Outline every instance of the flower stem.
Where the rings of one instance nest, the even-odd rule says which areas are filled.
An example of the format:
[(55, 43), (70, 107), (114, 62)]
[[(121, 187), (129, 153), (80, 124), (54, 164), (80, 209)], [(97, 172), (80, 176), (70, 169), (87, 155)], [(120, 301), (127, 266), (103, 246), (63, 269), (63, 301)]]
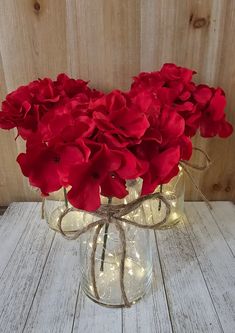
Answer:
[[(106, 223), (105, 226), (105, 228), (103, 240), (103, 248), (101, 258), (101, 264), (100, 271), (104, 271), (104, 267), (105, 255), (107, 244), (107, 240), (109, 225), (109, 223)], [(112, 202), (112, 197), (109, 197), (108, 200), (108, 201), (109, 206)]]
[[(159, 200), (158, 211), (162, 210), (161, 209), (161, 200)], [(163, 191), (163, 186), (161, 183), (160, 188), (160, 193), (164, 192)]]
[(63, 188), (64, 194), (65, 207), (68, 208), (68, 205), (67, 192), (65, 187)]

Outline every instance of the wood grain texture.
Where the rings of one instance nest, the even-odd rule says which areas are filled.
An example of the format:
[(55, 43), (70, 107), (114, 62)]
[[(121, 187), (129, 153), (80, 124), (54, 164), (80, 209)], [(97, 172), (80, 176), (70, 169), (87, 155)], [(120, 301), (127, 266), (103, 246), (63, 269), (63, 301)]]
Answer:
[[(196, 82), (204, 82), (214, 86), (221, 85), (228, 96), (227, 112), (229, 120), (235, 125), (235, 100), (233, 94), (235, 87), (235, 64), (233, 57), (235, 50), (235, 1), (225, 0), (129, 0), (125, 1), (107, 0), (20, 0), (2, 0), (0, 15), (0, 97), (2, 98), (9, 92), (19, 86), (39, 77), (49, 76), (55, 78), (57, 73), (64, 71), (75, 77), (80, 76), (98, 88), (108, 91), (114, 88), (128, 89), (132, 76), (141, 71), (152, 71), (157, 69), (165, 62), (175, 62), (180, 65), (194, 68), (198, 72)], [(202, 147), (208, 152), (214, 162), (209, 171), (194, 175), (210, 200), (235, 200), (235, 147), (235, 134), (227, 140), (214, 139), (204, 140), (198, 137), (194, 141), (195, 145)], [(15, 161), (16, 156), (23, 148), (22, 142), (14, 141), (15, 133), (0, 133), (0, 205), (6, 205), (15, 200), (35, 200), (40, 198), (29, 189)], [(186, 199), (197, 200), (199, 196), (188, 181)], [(200, 162), (200, 157), (195, 155), (195, 161)]]
[[(211, 210), (211, 213), (218, 227), (224, 238), (234, 257), (235, 257), (235, 207), (233, 203), (229, 202), (213, 202), (212, 204), (213, 210)], [(200, 206), (203, 203), (198, 203), (200, 208)]]
[(69, 70), (72, 75), (76, 76), (80, 76), (86, 80), (91, 80), (91, 84), (107, 92), (113, 88), (128, 89), (131, 81), (131, 77), (140, 71), (140, 10), (139, 1), (133, 0), (124, 1), (108, 0), (99, 0), (95, 1), (89, 0), (67, 0), (67, 41), (69, 60)]
[[(66, 241), (59, 235), (50, 230), (44, 221), (40, 220), (40, 205), (36, 203), (13, 203), (0, 219), (0, 332), (9, 333), (27, 332), (44, 333), (52, 332), (65, 333), (81, 332), (92, 333), (110, 332), (119, 333), (126, 332), (153, 333), (158, 332), (169, 333), (218, 332), (231, 333), (235, 332), (234, 310), (235, 306), (234, 287), (235, 277), (234, 260), (228, 220), (235, 221), (234, 205), (219, 202), (211, 213), (204, 203), (187, 203), (186, 208), (187, 218), (173, 230), (156, 231), (156, 238), (152, 237), (151, 242), (153, 248), (154, 268), (153, 286), (147, 296), (130, 309), (110, 309), (97, 305), (85, 296), (79, 287), (79, 260), (78, 241)], [(222, 210), (227, 217), (222, 217)]]
[[(54, 232), (48, 230), (46, 223), (40, 220), (40, 212), (39, 205), (33, 205), (29, 203), (27, 207), (31, 206), (33, 209), (33, 216), (29, 213), (30, 209), (26, 210), (21, 222), (26, 225), (23, 235), (17, 244), (14, 253), (10, 258), (4, 271), (1, 277), (0, 290), (0, 332), (22, 332), (24, 326), (36, 292), (37, 288), (54, 236)], [(14, 234), (14, 226), (8, 223), (8, 227)], [(0, 257), (4, 262), (5, 260), (4, 252)], [(11, 243), (11, 235), (8, 236), (9, 243)], [(19, 212), (14, 206), (15, 213)]]
[(78, 242), (69, 242), (57, 233), (55, 238), (46, 263), (42, 277), (39, 284), (35, 298), (24, 328), (24, 332), (29, 332), (40, 333), (44, 332), (57, 333), (71, 332), (73, 327), (73, 320), (79, 287), (80, 282), (78, 248)]
[(223, 330), (216, 312), (207, 287), (204, 282), (203, 274), (201, 270), (193, 247), (183, 221), (182, 223), (171, 230), (167, 230), (156, 232), (156, 242), (159, 250), (160, 260), (166, 291), (173, 330), (175, 332), (192, 332), (199, 333), (209, 332), (213, 333), (218, 332), (223, 332)]
[(78, 302), (75, 314), (75, 318), (74, 325), (72, 333), (78, 333), (82, 332), (93, 333), (93, 332), (98, 333), (107, 332), (118, 333), (122, 333), (122, 309), (114, 309), (108, 308), (101, 306), (99, 306), (95, 303), (89, 299), (87, 297), (81, 290), (78, 298)]
[[(23, 236), (23, 234), (26, 229), (29, 222), (34, 218), (35, 212), (35, 204), (33, 207), (26, 203), (16, 203), (18, 204), (12, 203), (8, 208), (4, 214), (4, 216), (1, 216), (0, 231), (0, 251), (1, 255), (0, 264), (0, 277), (1, 277), (11, 257), (17, 249), (17, 246)], [(28, 216), (28, 219), (25, 219), (25, 216)]]
[(234, 332), (235, 326), (235, 259), (228, 245), (220, 231), (211, 214), (208, 214), (208, 208), (204, 203), (199, 206), (193, 203), (186, 203), (186, 213), (188, 224), (186, 221), (186, 227), (189, 233), (200, 266), (204, 276), (207, 287), (213, 300), (214, 305), (219, 318), (225, 332), (230, 333)]

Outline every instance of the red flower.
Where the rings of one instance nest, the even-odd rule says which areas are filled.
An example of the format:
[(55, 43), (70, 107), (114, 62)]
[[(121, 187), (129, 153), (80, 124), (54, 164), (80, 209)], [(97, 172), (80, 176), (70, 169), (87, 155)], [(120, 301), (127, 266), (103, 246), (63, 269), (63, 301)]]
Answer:
[(129, 145), (134, 142), (138, 142), (141, 138), (149, 126), (148, 121), (144, 113), (139, 110), (138, 105), (132, 104), (127, 95), (125, 95), (118, 91), (113, 91), (113, 92), (95, 101), (91, 106), (93, 113), (93, 118), (98, 129), (96, 141), (105, 143), (111, 147), (124, 147)]
[(210, 88), (206, 85), (198, 85), (194, 91), (193, 93), (193, 97), (197, 103), (201, 106), (205, 106), (211, 100), (213, 93), (211, 88)]
[(110, 160), (114, 159), (115, 160), (120, 162), (117, 164), (117, 168), (111, 172), (108, 173), (101, 184), (101, 194), (107, 197), (114, 197), (121, 198), (125, 197), (128, 193), (126, 189), (126, 179), (136, 179), (146, 171), (146, 165), (142, 164), (128, 149), (124, 149), (120, 151), (116, 150), (110, 150), (109, 155), (110, 153)]
[(128, 93), (115, 90), (106, 95), (99, 91), (90, 89), (85, 81), (72, 79), (61, 73), (55, 81), (48, 79), (38, 80), (20, 88), (8, 95), (2, 105), (0, 116), (0, 127), (6, 129), (17, 128), (19, 133), (27, 142), (27, 151), (16, 158), (23, 172), (32, 185), (38, 187), (44, 196), (63, 187), (72, 186), (67, 197), (74, 207), (91, 211), (96, 210), (100, 205), (100, 195), (121, 198), (127, 196), (126, 180), (141, 177), (143, 181), (142, 194), (148, 194), (154, 191), (157, 186), (168, 182), (177, 174), (180, 160), (189, 160), (192, 153), (192, 143), (190, 137), (196, 134), (199, 128), (202, 136), (207, 137), (215, 136), (226, 137), (232, 133), (232, 127), (226, 120), (224, 111), (226, 102), (224, 92), (219, 88), (215, 89), (204, 85), (195, 85), (192, 81), (192, 76), (195, 72), (189, 69), (170, 64), (164, 64), (160, 71), (149, 73), (141, 73), (136, 77)]
[(175, 104), (175, 108), (182, 118), (184, 119), (185, 123), (185, 135), (191, 137), (195, 135), (200, 125), (201, 113), (200, 109), (191, 102), (187, 101), (179, 104)]
[(175, 102), (176, 109), (184, 119), (186, 124), (185, 129), (185, 134), (191, 137), (195, 135), (199, 127), (201, 136), (206, 137), (212, 137), (218, 135), (221, 137), (225, 137), (230, 136), (233, 130), (231, 125), (225, 119), (225, 113), (224, 111), (226, 103), (224, 92), (219, 88), (216, 89), (208, 87), (207, 85), (199, 85), (197, 86), (191, 86), (190, 90), (190, 94), (187, 95), (188, 99), (183, 102), (179, 100)]
[(41, 79), (31, 82), (28, 86), (30, 94), (32, 97), (33, 104), (40, 105), (44, 106), (45, 109), (51, 105), (51, 103), (55, 103), (59, 101), (60, 97), (59, 93), (55, 87), (52, 80), (48, 78), (43, 78), (45, 79)]
[(232, 125), (225, 120), (225, 115), (224, 111), (226, 103), (226, 100), (223, 91), (219, 88), (211, 90), (213, 94), (208, 104), (206, 104), (206, 107), (202, 109), (202, 115), (200, 121), (200, 134), (204, 137), (212, 137), (218, 135), (221, 137), (227, 137), (231, 135), (233, 131)]
[(144, 162), (149, 165), (146, 171), (141, 177), (143, 178), (143, 183), (142, 194), (148, 194), (153, 192), (158, 185), (166, 183), (179, 172), (178, 165), (181, 158), (186, 159), (190, 158), (192, 151), (191, 141), (184, 136), (184, 126), (185, 124), (183, 118), (172, 108), (165, 106), (160, 112), (152, 113), (149, 116), (150, 127), (146, 132), (142, 140), (142, 143), (133, 147), (135, 153), (139, 160)]
[(77, 80), (70, 78), (66, 75), (66, 74), (63, 73), (59, 74), (56, 81), (55, 80), (55, 85), (57, 89), (60, 93), (60, 95), (65, 96), (63, 97), (73, 98), (77, 95), (82, 94), (87, 95), (91, 92), (87, 85), (88, 82), (79, 79)]
[(47, 112), (42, 118), (38, 127), (38, 131), (36, 137), (45, 142), (57, 141), (66, 142), (73, 142), (82, 137), (90, 137), (94, 131), (95, 127), (95, 123), (91, 116), (84, 112), (78, 109), (81, 107), (80, 102), (74, 101), (56, 107)]
[(189, 97), (188, 95), (189, 93), (187, 90), (191, 89), (191, 82), (192, 76), (195, 72), (186, 68), (180, 67), (173, 64), (164, 64), (160, 71), (148, 73), (140, 73), (137, 78), (135, 76), (134, 81), (131, 87), (130, 94), (132, 97), (136, 96), (141, 93), (149, 94), (148, 98), (156, 99), (157, 98), (164, 104), (172, 105), (173, 102), (178, 98), (182, 100)]
[(161, 133), (162, 139), (162, 145), (165, 146), (170, 146), (177, 142), (180, 137), (184, 134), (185, 124), (185, 123), (182, 117), (172, 108), (166, 106), (162, 111), (160, 116), (159, 119), (159, 129)]
[(196, 73), (195, 71), (182, 67), (176, 65), (171, 63), (167, 63), (163, 65), (160, 71), (160, 74), (163, 80), (168, 82), (169, 81), (181, 81), (184, 83), (189, 83), (192, 79), (192, 75)]
[(66, 74), (62, 73), (58, 75), (57, 79), (54, 83), (55, 86), (59, 92), (59, 94), (64, 97), (62, 98), (74, 99), (75, 97), (80, 98), (84, 97), (85, 98), (91, 99), (95, 99), (102, 96), (104, 94), (94, 89), (92, 90), (87, 86), (88, 82), (78, 79), (76, 80), (72, 78), (69, 78)]
[(18, 128), (19, 135), (21, 135), (23, 139), (27, 139), (32, 133), (36, 132), (40, 119), (47, 111), (50, 106), (58, 102), (60, 98), (53, 86), (53, 82), (49, 79), (45, 79), (31, 82), (28, 86), (23, 86), (19, 88), (15, 91), (7, 95), (6, 100), (2, 104), (2, 111), (0, 114), (0, 127), (6, 129), (10, 129), (16, 127)]
[(134, 81), (131, 86), (131, 90), (130, 91), (135, 94), (139, 92), (148, 91), (148, 90), (152, 91), (153, 89), (156, 91), (161, 87), (164, 85), (164, 80), (158, 71), (154, 72), (147, 73), (149, 72), (143, 72), (141, 73), (137, 76), (133, 78)]
[(188, 136), (184, 135), (179, 139), (180, 151), (180, 159), (183, 160), (189, 160), (191, 158), (192, 154), (192, 142), (190, 138)]
[(58, 109), (58, 114), (62, 106), (67, 103), (77, 112), (86, 111), (90, 100), (95, 99), (103, 95), (103, 94), (95, 90), (90, 89), (85, 81), (71, 79), (64, 74), (60, 74), (55, 82), (47, 78), (41, 80), (33, 81), (26, 86), (22, 86), (15, 91), (7, 95), (6, 99), (2, 104), (2, 111), (0, 114), (0, 127), (6, 129), (17, 127), (19, 135), (24, 139), (28, 139), (31, 135), (36, 133), (41, 120), (50, 110), (54, 110), (54, 115)]
[(72, 187), (68, 194), (68, 199), (73, 206), (90, 211), (96, 210), (100, 205), (100, 193), (105, 196), (121, 198), (125, 197), (128, 193), (126, 189), (126, 179), (133, 179), (138, 177), (145, 171), (143, 165), (139, 163), (139, 162), (133, 154), (126, 149), (121, 151), (108, 149), (107, 145), (92, 145), (94, 144), (88, 145), (93, 151), (93, 152), (88, 162), (83, 163), (79, 165), (75, 165), (71, 170), (69, 178), (69, 183)]
[(224, 137), (230, 136), (233, 130), (231, 124), (226, 121), (224, 110), (226, 100), (224, 94), (221, 89), (217, 89), (211, 88), (205, 85), (200, 85), (196, 86), (192, 81), (192, 76), (195, 72), (189, 69), (177, 66), (173, 64), (165, 64), (159, 72), (147, 73), (142, 73), (137, 77), (134, 78), (134, 82), (131, 87), (129, 94), (135, 103), (141, 107), (142, 111), (148, 114), (159, 112), (160, 108), (166, 105), (173, 107), (181, 116), (185, 122), (185, 135), (193, 137), (200, 127), (200, 132), (203, 137), (211, 137), (217, 135)]
[(170, 179), (177, 175), (178, 171), (179, 171), (178, 166), (180, 158), (180, 146), (171, 147), (166, 149), (161, 152), (160, 149), (157, 154), (152, 154), (151, 153), (152, 157), (149, 162), (149, 171), (142, 176), (143, 179), (142, 195), (145, 195), (151, 193), (155, 190), (158, 185), (168, 183)]
[(68, 177), (71, 167), (82, 162), (87, 161), (89, 154), (89, 150), (81, 140), (79, 144), (69, 145), (64, 145), (56, 147), (49, 147), (45, 144), (32, 145), (28, 145), (26, 153), (22, 153), (17, 157), (17, 161), (20, 165), (23, 174), (28, 177), (31, 185), (40, 188), (43, 195), (48, 195), (48, 193), (59, 190), (63, 186), (68, 186)]
[(112, 158), (106, 146), (102, 145), (100, 148), (88, 162), (83, 163), (79, 165), (75, 165), (71, 170), (69, 178), (69, 183), (72, 187), (68, 194), (68, 198), (70, 202), (73, 206), (78, 208), (83, 209), (90, 211), (95, 210), (100, 206), (100, 187), (102, 183), (105, 179), (109, 173), (111, 173), (119, 167), (120, 161)]

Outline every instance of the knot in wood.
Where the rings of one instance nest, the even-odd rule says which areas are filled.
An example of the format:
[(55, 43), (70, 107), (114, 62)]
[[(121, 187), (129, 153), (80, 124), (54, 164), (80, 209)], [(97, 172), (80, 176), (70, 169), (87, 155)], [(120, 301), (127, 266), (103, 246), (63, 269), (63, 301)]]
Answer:
[(221, 184), (217, 184), (217, 183), (213, 185), (213, 190), (216, 191), (220, 191), (222, 187)]
[(227, 185), (229, 186), (226, 186), (225, 190), (226, 192), (230, 192), (231, 190), (231, 186)]
[(208, 23), (209, 21), (205, 18), (196, 18), (193, 22), (193, 27), (196, 29), (201, 28), (209, 24)]
[(34, 4), (34, 10), (37, 12), (39, 12), (41, 8), (40, 4), (37, 0)]

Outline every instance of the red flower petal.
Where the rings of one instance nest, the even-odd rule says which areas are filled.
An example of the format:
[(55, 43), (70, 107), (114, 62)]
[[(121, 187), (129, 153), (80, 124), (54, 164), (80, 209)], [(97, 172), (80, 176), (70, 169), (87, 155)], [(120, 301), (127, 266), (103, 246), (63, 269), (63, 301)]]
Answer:
[(145, 195), (151, 193), (155, 190), (158, 185), (166, 183), (173, 177), (178, 173), (178, 165), (180, 158), (180, 147), (179, 146), (175, 147), (172, 147), (160, 153), (153, 158), (150, 163), (150, 167), (148, 172), (141, 178), (143, 178), (142, 195)]
[(31, 185), (40, 188), (41, 192), (45, 195), (52, 192), (59, 190), (61, 186), (60, 178), (57, 171), (58, 166), (55, 154), (50, 150), (42, 148), (41, 150), (24, 154), (20, 154), (17, 158), (17, 161), (20, 165), (23, 174), (28, 177)]
[(69, 201), (74, 207), (85, 210), (90, 211), (94, 211), (99, 208), (100, 204), (100, 180), (103, 180), (99, 173), (92, 169), (91, 163), (83, 163), (82, 165), (76, 166), (72, 169), (69, 177), (69, 181), (72, 186), (71, 190), (68, 192), (67, 196)]
[(218, 133), (221, 138), (226, 138), (230, 136), (233, 132), (233, 126), (228, 122), (224, 121), (221, 125)]
[(196, 101), (197, 102), (204, 105), (209, 102), (212, 96), (212, 89), (205, 85), (198, 85), (193, 93), (193, 95)]
[(128, 192), (126, 189), (126, 183), (124, 179), (120, 178), (117, 174), (113, 173), (109, 173), (104, 180), (101, 185), (101, 194), (107, 197), (113, 197), (120, 198), (120, 199), (125, 197), (128, 193)]

